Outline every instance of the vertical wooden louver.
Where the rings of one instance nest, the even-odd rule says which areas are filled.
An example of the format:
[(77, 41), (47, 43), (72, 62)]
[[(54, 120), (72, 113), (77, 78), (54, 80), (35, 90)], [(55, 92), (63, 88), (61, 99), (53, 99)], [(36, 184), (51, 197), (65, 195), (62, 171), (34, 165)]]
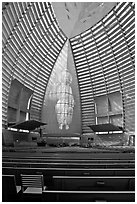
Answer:
[(128, 2), (130, 3), (122, 2), (124, 3), (119, 3), (100, 21), (95, 25), (86, 31), (81, 34), (70, 39), (76, 69), (77, 73), (80, 91), (81, 100), (82, 120), (82, 132), (87, 133), (91, 131), (88, 127), (88, 125), (95, 124), (95, 110), (94, 101), (96, 96), (106, 95), (120, 91), (122, 95), (123, 117), (123, 125), (125, 130), (130, 131), (134, 131), (135, 127), (135, 121), (134, 117), (135, 113), (135, 67), (134, 63), (135, 41), (135, 18), (134, 3)]
[(31, 119), (41, 120), (41, 109), (43, 102), (45, 91), (51, 72), (59, 54), (63, 46), (66, 41), (66, 37), (62, 31), (59, 27), (53, 11), (52, 7), (50, 3), (42, 2), (11, 2), (7, 4), (3, 4), (2, 25), (2, 49), (3, 53), (2, 62), (3, 67), (2, 74), (2, 101), (3, 105), (2, 110), (2, 115), (3, 125), (7, 124), (7, 112), (8, 96), (11, 82), (14, 78), (18, 79), (21, 83), (30, 88), (34, 92), (31, 105)]

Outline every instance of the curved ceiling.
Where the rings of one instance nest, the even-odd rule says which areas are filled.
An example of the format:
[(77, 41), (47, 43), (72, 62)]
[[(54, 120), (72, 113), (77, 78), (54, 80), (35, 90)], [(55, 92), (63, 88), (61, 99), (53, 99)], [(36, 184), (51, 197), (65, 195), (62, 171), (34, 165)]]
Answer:
[(123, 125), (124, 129), (130, 131), (134, 131), (135, 127), (135, 84), (135, 46), (134, 42), (135, 38), (134, 3), (119, 3), (102, 19), (96, 24), (89, 29), (74, 37), (69, 40), (71, 45), (78, 77), (78, 81), (80, 89), (81, 104), (82, 118), (82, 132), (89, 132), (88, 124), (96, 124), (96, 119), (95, 106), (94, 104), (96, 97), (103, 95), (107, 95), (114, 92), (120, 91), (122, 95), (123, 117)]
[(108, 3), (102, 2), (57, 2), (59, 3), (53, 2), (52, 4), (57, 18), (60, 26), (68, 38), (72, 37), (90, 28), (91, 27), (106, 15), (117, 3), (115, 2), (106, 2)]
[(31, 114), (34, 119), (40, 120), (41, 114), (41, 109), (43, 102), (45, 91), (50, 75), (58, 56), (64, 45), (67, 39), (64, 33), (59, 27), (58, 23), (55, 17), (52, 7), (50, 3), (36, 3), (21, 3), (15, 2), (13, 3), (8, 3), (3, 5), (2, 25), (3, 25), (2, 29), (3, 33), (2, 41), (3, 45), (3, 95), (3, 120), (6, 121), (7, 119), (7, 113), (8, 95), (11, 82), (12, 78), (17, 78), (20, 82), (34, 91), (32, 102)]
[[(106, 3), (104, 4), (91, 2), (79, 3), (75, 2), (67, 3), (58, 3), (36, 2), (10, 2), (2, 4), (2, 63), (3, 67), (2, 78), (2, 104), (3, 102), (2, 115), (3, 125), (7, 124), (7, 112), (9, 91), (12, 79), (17, 78), (23, 84), (34, 92), (31, 107), (31, 118), (41, 120), (41, 111), (44, 99), (45, 92), (52, 70), (60, 53), (68, 38), (71, 46), (75, 67), (77, 74), (81, 102), (82, 120), (82, 132), (89, 132), (88, 124), (95, 124), (95, 112), (94, 101), (96, 97), (105, 94), (109, 94), (119, 90), (122, 94), (122, 101), (124, 113), (123, 118), (125, 129), (134, 130), (134, 118), (135, 112), (134, 108), (135, 102), (135, 77), (135, 64), (134, 59), (135, 45), (134, 41), (135, 35), (135, 4), (130, 2), (114, 3)], [(65, 18), (72, 23), (61, 22), (57, 12), (61, 5), (65, 7), (60, 14), (65, 11), (69, 17)], [(104, 8), (104, 11), (98, 15), (98, 11)], [(92, 15), (97, 18), (92, 19)], [(77, 8), (78, 12), (75, 12)]]

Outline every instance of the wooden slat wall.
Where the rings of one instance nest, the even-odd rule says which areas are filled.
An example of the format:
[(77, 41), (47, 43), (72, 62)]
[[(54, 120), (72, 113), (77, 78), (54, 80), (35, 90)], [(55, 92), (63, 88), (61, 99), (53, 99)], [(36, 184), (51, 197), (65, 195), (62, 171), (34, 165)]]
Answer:
[(104, 95), (118, 91), (122, 92), (123, 120), (124, 128), (129, 131), (134, 131), (135, 127), (135, 121), (134, 117), (135, 113), (135, 67), (134, 61), (135, 59), (134, 55), (135, 51), (135, 18), (134, 3), (129, 2), (121, 2), (116, 5), (110, 13), (106, 15), (103, 19), (91, 28), (77, 36), (70, 39), (70, 41), (74, 58), (76, 70), (77, 72), (81, 98), (82, 120), (82, 133), (88, 133), (92, 131), (88, 128), (88, 124), (95, 124), (95, 115), (94, 98), (97, 96)]
[(41, 120), (41, 109), (43, 102), (45, 91), (51, 72), (59, 54), (66, 41), (66, 36), (59, 27), (54, 14), (51, 4), (46, 2), (11, 2), (3, 5), (2, 24), (2, 47), (3, 55), (2, 59), (3, 63), (2, 82), (2, 101), (3, 105), (2, 110), (2, 115), (3, 125), (6, 125), (7, 121), (7, 107), (9, 90), (12, 78), (16, 78), (22, 83), (29, 88), (34, 91), (32, 100), (31, 113), (31, 119)]
[[(90, 124), (95, 124), (95, 115), (94, 98), (97, 96), (103, 95), (117, 91), (121, 91), (122, 94), (123, 116), (125, 130), (134, 131), (135, 127), (135, 43), (135, 4), (131, 2), (120, 2), (100, 21), (95, 25), (81, 34), (70, 39), (71, 46), (78, 78), (81, 102), (82, 120), (82, 132), (87, 133), (91, 132), (87, 125)], [(35, 119), (40, 120), (41, 116), (41, 109), (47, 84), (52, 70), (59, 54), (67, 39), (65, 35), (59, 27), (52, 8), (51, 4), (46, 2), (11, 2), (3, 4), (2, 25), (2, 52), (3, 50), (2, 63), (3, 67), (2, 74), (2, 122), (5, 126), (7, 122), (7, 107), (9, 90), (12, 78), (16, 78), (27, 87), (34, 91), (32, 100), (31, 119)]]

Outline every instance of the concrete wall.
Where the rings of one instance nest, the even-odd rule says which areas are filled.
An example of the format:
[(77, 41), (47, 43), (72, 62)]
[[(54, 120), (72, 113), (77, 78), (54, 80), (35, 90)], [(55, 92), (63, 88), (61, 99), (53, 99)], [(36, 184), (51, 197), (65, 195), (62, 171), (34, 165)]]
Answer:
[[(108, 146), (112, 145), (117, 146), (127, 146), (131, 144), (129, 144), (130, 142), (130, 138), (129, 134), (125, 133), (121, 133), (105, 134), (100, 134), (90, 133), (88, 134), (89, 133), (81, 135), (81, 139), (80, 142), (81, 146), (86, 146), (91, 143), (92, 141), (95, 145), (104, 146)], [(133, 146), (134, 144), (134, 138), (132, 139), (131, 137), (131, 140), (133, 140)], [(93, 140), (91, 141), (90, 142), (90, 138), (93, 138)]]
[(33, 142), (34, 137), (35, 138), (39, 138), (39, 134), (31, 133), (18, 132), (4, 129), (2, 131), (2, 141), (3, 145), (10, 146), (15, 146), (16, 143), (18, 143), (18, 144), (22, 142), (29, 143)]

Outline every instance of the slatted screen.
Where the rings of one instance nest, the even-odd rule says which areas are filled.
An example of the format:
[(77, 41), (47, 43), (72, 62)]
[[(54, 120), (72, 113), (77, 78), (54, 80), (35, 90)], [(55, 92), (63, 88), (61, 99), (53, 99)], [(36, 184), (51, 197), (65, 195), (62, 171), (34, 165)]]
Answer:
[(8, 97), (11, 81), (14, 78), (18, 79), (24, 85), (34, 91), (34, 92), (31, 104), (31, 119), (41, 120), (41, 109), (43, 102), (45, 90), (53, 67), (61, 50), (64, 45), (66, 41), (66, 36), (59, 27), (52, 8), (52, 4), (45, 2), (10, 2), (8, 3), (3, 3), (2, 14), (2, 53), (3, 51), (2, 64), (3, 68), (2, 75), (2, 103), (3, 101), (2, 115), (3, 125), (5, 125), (7, 121), (7, 109)]
[(135, 7), (134, 3), (130, 2), (121, 2), (116, 5), (104, 18), (95, 25), (86, 31), (70, 39), (70, 43), (72, 48), (73, 55), (78, 78), (81, 99), (82, 119), (82, 132), (87, 133), (91, 131), (88, 126), (88, 124), (92, 125), (95, 124), (95, 107), (94, 103), (95, 97), (103, 95), (107, 95), (114, 92), (120, 91), (122, 95), (123, 116), (123, 120), (124, 128), (129, 131), (134, 131), (135, 122), (134, 118), (135, 112), (135, 66), (134, 62), (135, 58), (134, 56), (135, 48)]

